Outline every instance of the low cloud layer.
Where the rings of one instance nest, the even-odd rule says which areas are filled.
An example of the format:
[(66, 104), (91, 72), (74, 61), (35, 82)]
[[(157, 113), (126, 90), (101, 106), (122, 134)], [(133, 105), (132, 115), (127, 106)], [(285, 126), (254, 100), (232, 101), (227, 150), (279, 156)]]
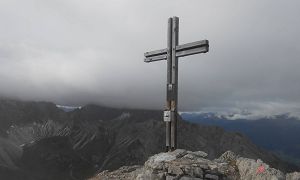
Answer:
[(1, 0), (0, 5), (0, 96), (29, 100), (44, 100), (66, 105), (81, 105), (92, 103), (122, 107), (162, 109), (165, 102), (166, 62), (143, 63), (143, 52), (158, 49), (166, 47), (167, 18), (175, 15), (180, 18), (180, 44), (204, 39), (210, 40), (210, 53), (180, 58), (179, 69), (179, 110), (184, 111), (201, 111), (207, 109), (245, 109), (255, 112), (299, 112), (300, 102), (300, 43), (299, 1), (294, 0), (284, 1), (230, 1), (178, 1), (114, 0), (110, 1), (48, 0), (44, 1), (34, 0), (21, 1), (13, 0)]

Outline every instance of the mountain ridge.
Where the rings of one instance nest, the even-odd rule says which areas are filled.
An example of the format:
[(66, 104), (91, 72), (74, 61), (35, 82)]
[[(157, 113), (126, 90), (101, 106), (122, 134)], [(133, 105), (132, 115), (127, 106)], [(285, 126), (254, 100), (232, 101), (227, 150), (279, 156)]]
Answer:
[[(6, 126), (8, 130), (1, 126), (6, 134), (2, 136), (11, 142), (20, 145), (19, 141), (25, 141), (26, 145), (22, 146), (22, 157), (17, 159), (16, 166), (18, 167), (17, 172), (25, 174), (32, 179), (70, 179), (74, 178), (81, 179), (93, 175), (96, 171), (109, 170), (113, 170), (125, 165), (143, 164), (149, 156), (164, 151), (165, 125), (162, 118), (162, 111), (154, 110), (119, 109), (93, 105), (88, 105), (70, 112), (65, 112), (57, 108), (53, 103), (47, 104), (41, 103), (41, 108), (37, 102), (18, 102), (8, 103), (6, 102), (2, 104), (13, 104), (9, 106), (0, 106), (0, 113), (5, 111), (7, 116), (10, 116), (8, 112), (19, 113), (19, 115), (13, 114), (11, 117), (10, 126)], [(273, 166), (286, 171), (293, 171), (297, 167), (283, 161), (274, 155), (254, 145), (249, 139), (242, 135), (237, 133), (226, 132), (222, 128), (203, 125), (198, 125), (180, 120), (179, 121), (179, 147), (192, 150), (202, 150), (209, 153), (209, 158), (214, 158), (220, 155), (229, 149), (241, 155), (255, 158), (259, 157)], [(56, 170), (54, 175), (51, 169)], [(4, 108), (10, 108), (7, 112)], [(27, 109), (35, 109), (28, 112)], [(45, 152), (45, 148), (50, 150)], [(3, 121), (0, 117), (0, 123)]]
[(300, 128), (300, 120), (295, 117), (291, 117), (285, 114), (274, 116), (270, 118), (265, 117), (265, 118), (254, 120), (240, 119), (234, 120), (228, 119), (224, 116), (218, 116), (213, 113), (205, 113), (189, 114), (183, 113), (182, 115), (185, 120), (197, 123), (222, 127), (227, 130), (233, 132), (237, 132), (242, 133), (249, 137), (253, 142), (259, 146), (269, 150), (290, 161), (299, 165), (300, 165), (300, 141), (298, 137)]

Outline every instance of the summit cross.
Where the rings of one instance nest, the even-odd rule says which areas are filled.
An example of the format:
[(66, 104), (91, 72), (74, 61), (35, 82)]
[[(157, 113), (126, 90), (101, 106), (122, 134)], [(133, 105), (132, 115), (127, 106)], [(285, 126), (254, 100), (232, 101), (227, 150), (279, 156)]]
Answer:
[(145, 58), (144, 61), (148, 63), (151, 62), (163, 60), (167, 60), (167, 89), (166, 108), (164, 112), (164, 120), (166, 124), (166, 151), (174, 151), (177, 147), (177, 121), (178, 111), (177, 107), (178, 103), (178, 58), (195, 54), (204, 53), (209, 52), (209, 44), (208, 40), (204, 40), (180, 45), (178, 45), (179, 23), (179, 17), (173, 17), (168, 19), (167, 44), (167, 48), (148, 52), (144, 53)]

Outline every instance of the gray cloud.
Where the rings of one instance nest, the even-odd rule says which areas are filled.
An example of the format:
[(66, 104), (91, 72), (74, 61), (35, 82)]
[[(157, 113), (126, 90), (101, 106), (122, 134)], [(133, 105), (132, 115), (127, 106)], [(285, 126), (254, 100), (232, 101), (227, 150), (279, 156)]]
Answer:
[(60, 104), (78, 105), (93, 103), (122, 107), (163, 108), (165, 100), (166, 62), (158, 62), (147, 64), (143, 62), (143, 52), (163, 48), (166, 44), (166, 36), (167, 18), (175, 15), (180, 18), (180, 42), (184, 43), (208, 38), (211, 47), (209, 53), (180, 59), (179, 68), (179, 102), (181, 111), (197, 111), (205, 109), (233, 109), (240, 108), (264, 112), (299, 111), (300, 99), (300, 70), (300, 46), (299, 41), (300, 21), (299, 1), (294, 0), (274, 2), (270, 0), (245, 2), (233, 0), (229, 1), (162, 1), (130, 0), (107, 1), (51, 0), (42, 1), (34, 0), (21, 1), (13, 0), (3, 0), (0, 4), (0, 74), (0, 96), (15, 97), (30, 100), (42, 100), (53, 101)]

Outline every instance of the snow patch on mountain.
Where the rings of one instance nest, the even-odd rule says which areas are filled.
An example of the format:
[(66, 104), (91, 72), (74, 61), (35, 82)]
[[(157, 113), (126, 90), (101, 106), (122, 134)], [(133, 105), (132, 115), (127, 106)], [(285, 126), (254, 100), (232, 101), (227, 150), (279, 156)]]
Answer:
[(271, 119), (276, 118), (283, 115), (290, 118), (295, 118), (300, 119), (300, 103), (295, 102), (295, 103), (280, 101), (279, 99), (274, 101), (258, 102), (250, 102), (244, 103), (238, 102), (234, 102), (225, 106), (213, 107), (214, 106), (208, 107), (204, 107), (198, 111), (191, 112), (187, 112), (187, 113), (210, 114), (212, 113), (216, 117), (224, 119), (225, 118), (229, 120), (245, 119), (250, 120), (255, 120), (265, 118)]
[(299, 116), (291, 113), (289, 112), (285, 113), (269, 114), (264, 114), (256, 112), (240, 111), (242, 112), (209, 112), (201, 111), (199, 112), (180, 112), (180, 114), (184, 116), (187, 114), (198, 116), (201, 116), (201, 118), (206, 119), (211, 119), (234, 120), (251, 120), (270, 119), (276, 119), (279, 117), (292, 118), (299, 119), (300, 121), (300, 113)]
[(61, 109), (66, 112), (69, 112), (77, 109), (81, 109), (81, 106), (72, 106), (60, 105), (56, 105), (57, 108)]

